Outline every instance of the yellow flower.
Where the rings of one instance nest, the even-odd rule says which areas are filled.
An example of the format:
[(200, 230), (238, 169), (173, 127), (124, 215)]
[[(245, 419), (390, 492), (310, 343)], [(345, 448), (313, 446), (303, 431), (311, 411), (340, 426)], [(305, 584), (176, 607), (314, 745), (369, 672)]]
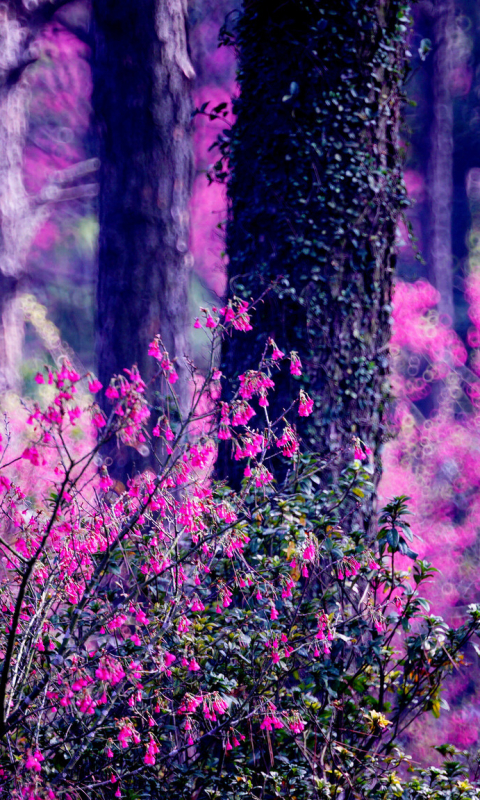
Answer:
[(385, 728), (392, 723), (381, 713), (374, 710), (372, 710), (365, 714), (370, 730), (373, 731), (377, 728), (385, 729)]

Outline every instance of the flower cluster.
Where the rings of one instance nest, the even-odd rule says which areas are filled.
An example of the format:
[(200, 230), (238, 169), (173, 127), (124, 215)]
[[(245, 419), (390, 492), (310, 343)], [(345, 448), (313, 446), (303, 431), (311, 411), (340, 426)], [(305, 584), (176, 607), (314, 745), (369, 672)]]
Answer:
[(148, 354), (153, 357), (158, 361), (162, 371), (168, 381), (169, 384), (175, 384), (178, 379), (178, 375), (171, 360), (170, 360), (169, 355), (163, 344), (160, 336), (156, 336), (149, 346)]

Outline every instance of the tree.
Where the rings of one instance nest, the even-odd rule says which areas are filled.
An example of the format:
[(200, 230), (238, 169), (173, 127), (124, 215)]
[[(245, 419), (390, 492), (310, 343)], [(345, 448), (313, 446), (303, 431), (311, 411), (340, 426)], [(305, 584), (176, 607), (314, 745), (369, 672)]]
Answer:
[(223, 358), (224, 372), (231, 377), (258, 361), (266, 334), (272, 337), (282, 351), (297, 351), (305, 369), (303, 380), (297, 381), (284, 371), (282, 387), (271, 410), (273, 420), (283, 413), (294, 386), (306, 388), (315, 398), (315, 416), (299, 428), (308, 446), (325, 453), (340, 453), (340, 464), (357, 436), (377, 455), (385, 432), (385, 407), (388, 396), (388, 353), (396, 223), (404, 198), (399, 149), (399, 108), (404, 74), (408, 8), (396, 0), (341, 2), (334, 6), (316, 2), (255, 2), (246, 2), (234, 34), (239, 56), (239, 95), (233, 106), (237, 116), (227, 147), (230, 174), (228, 181), (229, 211), (227, 243), (231, 292), (246, 298), (257, 295), (276, 280), (276, 286), (257, 307), (255, 333), (226, 346)]
[[(9, 390), (19, 390), (24, 321), (19, 302), (19, 292), (27, 283), (27, 260), (32, 242), (51, 212), (54, 203), (79, 197), (91, 197), (96, 191), (95, 183), (71, 186), (97, 168), (96, 160), (91, 159), (64, 170), (57, 170), (37, 193), (29, 193), (24, 183), (24, 149), (28, 128), (28, 117), (30, 94), (29, 72), (39, 56), (38, 40), (46, 26), (67, 4), (67, 0), (48, 2), (21, 3), (12, 1), (3, 4), (0, 13), (0, 40), (1, 48), (0, 71), (0, 384), (0, 395)], [(68, 18), (64, 15), (61, 23), (68, 26)]]
[[(184, 357), (189, 351), (186, 329), (190, 267), (188, 205), (193, 174), (193, 160), (190, 136), (192, 106), (190, 92), (194, 71), (189, 59), (185, 28), (186, 4), (183, 0), (143, 0), (133, 3), (93, 0), (93, 93), (94, 123), (99, 139), (101, 166), (99, 211), (100, 219), (97, 336), (98, 373), (102, 384), (107, 385), (113, 375), (137, 363), (146, 382), (152, 379), (152, 365), (147, 353), (149, 343), (159, 332), (172, 360), (176, 359), (181, 399), (184, 404), (188, 393), (189, 372)], [(123, 452), (123, 475), (132, 474), (131, 455)]]

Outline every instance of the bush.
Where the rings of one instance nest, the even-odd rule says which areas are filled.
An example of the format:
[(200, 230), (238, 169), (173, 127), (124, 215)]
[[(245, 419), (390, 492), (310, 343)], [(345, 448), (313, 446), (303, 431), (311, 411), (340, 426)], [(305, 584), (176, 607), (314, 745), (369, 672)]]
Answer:
[[(203, 322), (210, 344), (210, 368), (204, 381), (193, 370), (190, 413), (182, 420), (175, 390), (175, 368), (158, 337), (150, 346), (167, 399), (161, 411), (148, 404), (149, 391), (135, 369), (113, 379), (105, 394), (113, 403), (108, 420), (95, 403), (82, 411), (75, 400), (84, 379), (67, 363), (36, 378), (53, 392), (45, 407), (35, 402), (30, 410), (31, 441), (19, 454), (8, 435), (0, 472), (1, 510), (0, 650), (4, 659), (0, 682), (0, 786), (3, 797), (39, 800), (98, 798), (291, 798), (424, 796), (477, 797), (477, 790), (457, 772), (437, 772), (429, 789), (422, 772), (407, 785), (401, 775), (410, 762), (398, 745), (409, 724), (425, 711), (440, 714), (442, 677), (462, 660), (462, 649), (480, 627), (480, 608), (472, 605), (467, 622), (455, 631), (432, 613), (418, 592), (435, 570), (415, 557), (404, 497), (397, 498), (383, 509), (377, 542), (351, 524), (372, 488), (370, 455), (359, 440), (353, 442), (335, 486), (328, 481), (329, 463), (318, 454), (302, 454), (293, 419), (311, 412), (311, 400), (302, 391), (281, 420), (268, 419), (268, 394), (273, 391), (276, 366), (285, 357), (270, 340), (258, 370), (241, 375), (239, 390), (230, 405), (218, 401), (220, 374), (213, 364), (224, 333), (250, 328), (249, 308), (241, 301), (214, 316), (205, 312)], [(110, 478), (101, 457), (103, 443), (112, 436), (135, 448), (158, 453), (152, 469), (122, 485)], [(217, 440), (232, 441), (232, 458), (245, 461), (244, 479), (239, 493), (211, 479)], [(34, 495), (21, 479), (23, 466), (52, 470), (50, 491)], [(98, 442), (81, 454), (73, 455), (74, 432), (85, 419), (99, 434)], [(281, 483), (274, 480), (279, 451), (290, 465)], [(302, 371), (294, 352), (289, 357), (293, 375)], [(98, 382), (90, 378), (90, 391), (100, 391)]]

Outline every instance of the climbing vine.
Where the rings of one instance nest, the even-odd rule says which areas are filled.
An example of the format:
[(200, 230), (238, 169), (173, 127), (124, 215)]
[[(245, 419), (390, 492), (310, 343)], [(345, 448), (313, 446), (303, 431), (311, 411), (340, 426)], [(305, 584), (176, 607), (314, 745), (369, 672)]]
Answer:
[(224, 351), (224, 371), (231, 377), (257, 359), (266, 333), (274, 339), (281, 350), (296, 351), (305, 368), (301, 378), (285, 373), (272, 416), (282, 414), (294, 380), (302, 381), (315, 398), (314, 414), (299, 428), (306, 444), (318, 450), (343, 452), (357, 435), (376, 453), (385, 433), (385, 406), (388, 395), (388, 355), (396, 221), (406, 201), (399, 144), (400, 105), (407, 64), (408, 6), (398, 0), (343, 0), (335, 5), (309, 0), (247, 4), (231, 30), (223, 30), (224, 42), (234, 41), (239, 56), (239, 94), (234, 103), (236, 122), (219, 143), (222, 156), (216, 166), (221, 176), (228, 160), (229, 220), (226, 228), (231, 292), (246, 297), (257, 295), (274, 280), (275, 286), (257, 311), (255, 331), (243, 340), (228, 345)]

